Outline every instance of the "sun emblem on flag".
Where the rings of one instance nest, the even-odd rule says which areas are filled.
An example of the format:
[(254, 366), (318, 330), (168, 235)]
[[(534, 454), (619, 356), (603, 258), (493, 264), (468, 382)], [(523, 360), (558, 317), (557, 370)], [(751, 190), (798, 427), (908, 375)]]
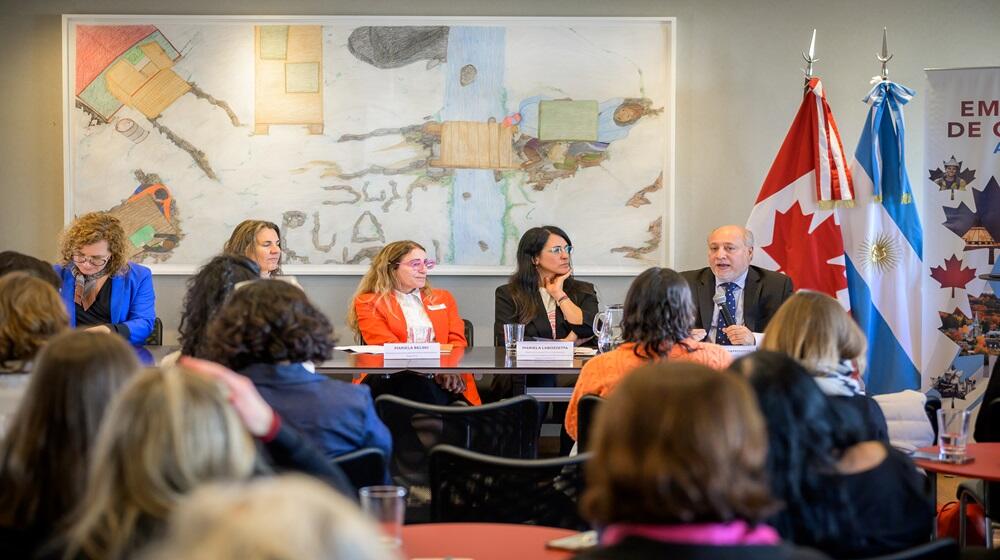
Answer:
[(899, 249), (895, 240), (888, 234), (883, 232), (875, 235), (867, 239), (861, 244), (860, 251), (859, 260), (862, 265), (867, 268), (873, 268), (882, 274), (894, 268), (898, 263), (900, 259)]

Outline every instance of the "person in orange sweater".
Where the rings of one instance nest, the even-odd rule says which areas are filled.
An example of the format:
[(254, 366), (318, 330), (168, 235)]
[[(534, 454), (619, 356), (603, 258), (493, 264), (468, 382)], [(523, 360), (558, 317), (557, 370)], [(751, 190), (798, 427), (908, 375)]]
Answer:
[(626, 296), (622, 324), (624, 343), (612, 351), (594, 357), (583, 366), (572, 395), (565, 421), (566, 430), (573, 439), (577, 440), (577, 406), (583, 395), (592, 394), (604, 397), (611, 393), (626, 375), (640, 366), (652, 361), (677, 360), (696, 362), (720, 370), (727, 368), (732, 360), (731, 354), (717, 344), (696, 341), (688, 337), (694, 321), (695, 310), (689, 285), (681, 275), (672, 269), (655, 267), (646, 270), (633, 281)]
[[(446, 290), (431, 288), (426, 275), (437, 263), (428, 258), (424, 247), (413, 241), (406, 240), (386, 244), (373, 259), (369, 270), (362, 279), (356, 292), (347, 319), (349, 325), (363, 343), (377, 345), (390, 343), (434, 341), (456, 347), (466, 347), (467, 343), (464, 333), (464, 324), (453, 296)], [(469, 374), (437, 374), (431, 378), (416, 372), (401, 372), (389, 376), (371, 375), (363, 377), (362, 382), (370, 386), (374, 398), (385, 393), (432, 404), (448, 404), (457, 400), (464, 400), (473, 405), (482, 404), (473, 377)]]

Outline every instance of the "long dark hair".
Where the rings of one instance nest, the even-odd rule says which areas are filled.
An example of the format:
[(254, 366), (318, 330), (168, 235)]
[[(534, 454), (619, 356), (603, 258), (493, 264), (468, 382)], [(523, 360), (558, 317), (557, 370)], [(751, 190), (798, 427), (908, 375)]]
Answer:
[(210, 320), (225, 301), (238, 282), (259, 279), (260, 275), (259, 266), (249, 258), (237, 254), (225, 253), (213, 258), (188, 280), (178, 332), (181, 345), (181, 354), (189, 356), (198, 356), (197, 347), (203, 340), (205, 330)]
[(84, 490), (88, 460), (100, 423), (113, 396), (140, 367), (137, 357), (127, 343), (117, 335), (80, 331), (70, 331), (52, 338), (39, 353), (27, 390), (12, 419), (6, 436), (0, 444), (0, 527), (37, 528), (49, 531), (76, 505)]
[(841, 541), (856, 533), (851, 503), (842, 486), (829, 480), (830, 476), (836, 474), (836, 464), (846, 449), (864, 439), (862, 419), (856, 414), (838, 414), (804, 367), (789, 355), (770, 351), (759, 351), (734, 362), (732, 368), (748, 377), (767, 425), (769, 443), (768, 464), (773, 496), (786, 504), (786, 526), (778, 524), (784, 538), (803, 545), (819, 545)]
[(626, 295), (623, 312), (622, 331), (623, 341), (635, 343), (634, 353), (645, 358), (666, 357), (674, 345), (687, 337), (694, 320), (695, 310), (689, 286), (686, 280), (672, 269), (653, 267), (640, 274), (632, 283)]
[[(508, 281), (519, 323), (530, 323), (539, 313), (537, 297), (539, 286), (539, 276), (534, 260), (539, 257), (550, 235), (556, 235), (563, 238), (569, 246), (573, 244), (566, 232), (557, 226), (545, 225), (527, 230), (520, 239), (516, 253), (517, 267), (514, 273), (509, 277)], [(584, 285), (574, 280), (571, 275), (563, 284), (563, 289), (567, 295), (581, 291)]]

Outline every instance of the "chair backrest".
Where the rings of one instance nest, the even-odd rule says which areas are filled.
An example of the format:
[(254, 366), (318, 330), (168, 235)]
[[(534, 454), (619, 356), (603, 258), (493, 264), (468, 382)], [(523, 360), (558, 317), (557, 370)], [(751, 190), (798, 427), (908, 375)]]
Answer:
[(162, 345), (163, 327), (162, 321), (159, 317), (155, 317), (154, 322), (153, 329), (143, 344), (149, 346), (158, 346)]
[(474, 346), (474, 327), (471, 321), (463, 318), (464, 330), (464, 334), (467, 342), (467, 346), (470, 347)]
[(385, 484), (386, 460), (385, 454), (381, 449), (374, 447), (366, 447), (333, 458), (330, 462), (340, 468), (355, 487), (359, 489), (365, 487)]
[(578, 401), (577, 414), (578, 421), (577, 434), (577, 447), (580, 452), (586, 451), (589, 440), (595, 414), (598, 408), (604, 403), (605, 399), (597, 395), (591, 394), (586, 394)]
[(426, 486), (428, 479), (427, 462), (430, 449), (439, 444), (447, 444), (491, 455), (515, 458), (534, 458), (536, 454), (538, 429), (538, 405), (534, 398), (524, 395), (490, 404), (470, 407), (429, 405), (390, 395), (381, 395), (375, 401), (376, 411), (393, 436), (393, 455), (390, 462), (390, 472), (399, 484), (406, 486)]
[(523, 460), (495, 457), (465, 450), (450, 445), (439, 445), (432, 450), (430, 456), (431, 522), (481, 522), (527, 524), (578, 530), (585, 530), (591, 528), (578, 514), (579, 498), (584, 489), (584, 466), (591, 454), (540, 460), (534, 459)]
[(936, 540), (923, 544), (895, 553), (875, 557), (871, 557), (865, 560), (951, 560), (959, 557), (959, 547), (956, 541), (950, 538)]

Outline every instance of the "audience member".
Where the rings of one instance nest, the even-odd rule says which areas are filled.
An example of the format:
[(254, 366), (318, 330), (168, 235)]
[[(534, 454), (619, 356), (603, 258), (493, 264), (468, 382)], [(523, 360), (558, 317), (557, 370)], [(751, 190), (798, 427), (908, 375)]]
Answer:
[(224, 253), (213, 258), (187, 281), (187, 291), (184, 298), (178, 330), (180, 350), (165, 357), (160, 365), (170, 365), (181, 355), (199, 357), (198, 348), (204, 341), (206, 329), (210, 321), (235, 288), (238, 283), (259, 278), (261, 269), (255, 262), (246, 257), (230, 253)]
[(54, 266), (62, 281), (60, 292), (69, 316), (70, 325), (84, 327), (100, 332), (114, 332), (136, 345), (141, 345), (153, 331), (155, 318), (155, 297), (150, 269), (127, 260), (128, 240), (118, 219), (107, 213), (93, 212), (79, 217), (62, 233), (60, 245), (61, 264)]
[(68, 318), (57, 291), (46, 282), (25, 272), (13, 272), (0, 277), (0, 373), (22, 373), (30, 371), (33, 358), (47, 340), (68, 328)]
[[(713, 230), (707, 239), (708, 267), (681, 273), (691, 285), (696, 312), (692, 337), (725, 345), (754, 345), (778, 309), (792, 294), (793, 286), (790, 278), (783, 274), (751, 265), (754, 248), (754, 238), (751, 230), (735, 225), (726, 225)], [(723, 302), (733, 322), (727, 321), (716, 299)]]
[(268, 479), (260, 479), (247, 483), (212, 484), (203, 486), (181, 501), (171, 516), (166, 540), (142, 558), (146, 560), (325, 560), (393, 560), (399, 557), (381, 544), (378, 529), (349, 501), (309, 478), (291, 475)]
[(25, 395), (9, 424), (6, 436), (0, 443), (0, 545), (0, 558), (30, 558), (70, 510), (77, 505), (84, 491), (88, 460), (101, 421), (114, 394), (141, 367), (134, 353), (122, 339), (108, 334), (73, 330), (55, 337), (40, 352)]
[(280, 231), (277, 225), (271, 222), (260, 220), (245, 220), (237, 225), (223, 249), (225, 252), (248, 257), (258, 265), (260, 278), (266, 278), (282, 275), (280, 264), (281, 254), (281, 244)]
[(847, 409), (838, 414), (802, 365), (783, 353), (761, 351), (734, 362), (734, 368), (749, 378), (765, 420), (769, 438), (768, 471), (774, 497), (784, 502), (785, 509), (771, 520), (783, 537), (798, 544), (815, 547), (837, 558), (859, 558), (877, 556), (902, 550), (928, 541), (936, 511), (927, 491), (927, 482), (906, 455), (879, 441), (865, 440), (865, 428), (856, 410)]
[(766, 472), (767, 439), (764, 424), (749, 386), (741, 378), (694, 363), (659, 363), (640, 368), (625, 378), (597, 415), (592, 458), (586, 467), (587, 487), (581, 502), (582, 513), (601, 529), (601, 546), (576, 556), (580, 559), (693, 559), (697, 558), (784, 559), (824, 558), (819, 553), (782, 544), (778, 532), (762, 522), (777, 508), (769, 493)]
[[(368, 344), (381, 345), (387, 343), (422, 342), (436, 342), (457, 347), (467, 346), (462, 319), (453, 296), (445, 290), (432, 288), (426, 276), (437, 263), (428, 258), (425, 249), (418, 243), (406, 240), (386, 244), (373, 259), (370, 267), (357, 288), (346, 320), (358, 338)], [(394, 394), (413, 400), (435, 404), (447, 404), (462, 399), (475, 406), (482, 403), (472, 374), (437, 374), (431, 379), (414, 371), (390, 376), (373, 375), (365, 376), (363, 382), (371, 387), (372, 395)], [(415, 335), (422, 340), (412, 340)]]
[[(782, 352), (796, 359), (807, 368), (822, 391), (830, 398), (837, 412), (850, 409), (860, 414), (866, 428), (865, 439), (889, 442), (888, 427), (883, 413), (876, 402), (864, 393), (860, 378), (864, 369), (867, 344), (863, 333), (838, 302), (829, 296), (815, 291), (801, 290), (788, 299), (775, 315), (765, 331), (761, 349)], [(921, 406), (918, 414), (924, 414)]]
[(316, 374), (313, 362), (329, 359), (333, 348), (333, 330), (327, 318), (311, 304), (302, 290), (290, 284), (276, 280), (261, 280), (241, 287), (233, 293), (206, 329), (203, 351), (205, 356), (242, 373), (252, 380), (266, 401), (286, 420), (306, 434), (331, 458), (365, 447), (378, 447), (391, 456), (391, 436), (377, 415), (368, 387), (335, 380)]
[(49, 283), (57, 290), (61, 287), (61, 281), (59, 277), (48, 262), (14, 251), (2, 251), (0, 254), (0, 276), (19, 271), (24, 272), (41, 279)]
[(688, 284), (681, 275), (671, 269), (654, 267), (646, 270), (634, 280), (627, 293), (623, 311), (622, 330), (624, 343), (610, 352), (598, 355), (584, 364), (572, 395), (566, 417), (566, 430), (575, 440), (577, 436), (577, 408), (580, 398), (588, 394), (607, 396), (631, 371), (649, 361), (674, 360), (697, 362), (720, 370), (726, 368), (732, 361), (731, 354), (716, 344), (695, 341), (688, 337), (693, 320), (694, 309)]

